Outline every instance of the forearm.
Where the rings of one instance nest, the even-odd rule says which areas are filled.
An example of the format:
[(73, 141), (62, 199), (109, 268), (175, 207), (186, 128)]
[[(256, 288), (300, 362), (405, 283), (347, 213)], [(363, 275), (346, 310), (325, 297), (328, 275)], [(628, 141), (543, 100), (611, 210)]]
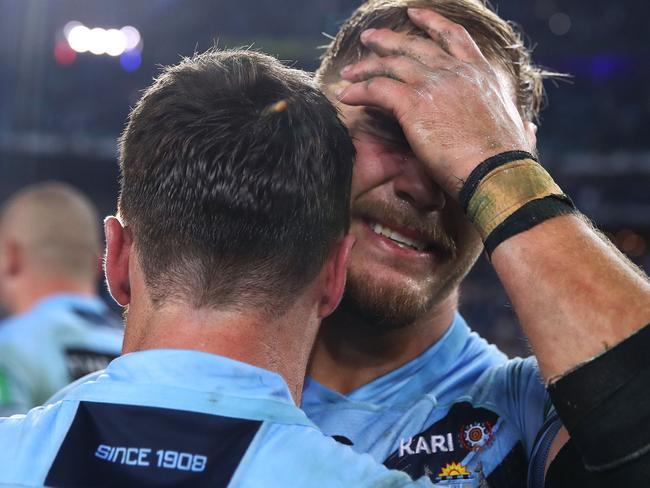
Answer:
[(493, 265), (511, 300), (523, 328), (531, 343), (546, 381), (566, 372), (623, 340), (641, 327), (650, 322), (650, 283), (631, 263), (607, 242), (580, 216), (568, 215), (551, 219), (506, 240), (496, 247), (491, 257)]

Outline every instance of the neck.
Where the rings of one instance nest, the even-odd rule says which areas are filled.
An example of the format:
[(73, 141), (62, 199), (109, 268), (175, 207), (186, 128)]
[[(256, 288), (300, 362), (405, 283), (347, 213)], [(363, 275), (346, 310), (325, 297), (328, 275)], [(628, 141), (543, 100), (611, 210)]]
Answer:
[(145, 314), (131, 308), (127, 316), (123, 353), (152, 349), (183, 349), (205, 352), (226, 357), (278, 373), (283, 377), (296, 403), (300, 403), (309, 354), (315, 338), (318, 320), (304, 320), (309, 315), (302, 315), (292, 312), (271, 320), (261, 315), (193, 308), (188, 306), (167, 304), (161, 309)]
[(12, 304), (9, 308), (12, 313), (23, 313), (32, 308), (35, 304), (44, 299), (55, 294), (70, 293), (89, 296), (94, 296), (96, 293), (94, 283), (84, 283), (80, 281), (63, 277), (59, 277), (50, 279), (45, 279), (41, 277), (41, 279), (36, 278), (32, 280), (26, 281), (21, 291), (16, 293)]
[(323, 323), (314, 347), (310, 364), (309, 374), (317, 381), (331, 389), (346, 394), (394, 370), (416, 358), (441, 338), (452, 322), (457, 306), (458, 295), (456, 291), (439, 303), (420, 319), (403, 327), (385, 331), (381, 331), (360, 317), (340, 309)]

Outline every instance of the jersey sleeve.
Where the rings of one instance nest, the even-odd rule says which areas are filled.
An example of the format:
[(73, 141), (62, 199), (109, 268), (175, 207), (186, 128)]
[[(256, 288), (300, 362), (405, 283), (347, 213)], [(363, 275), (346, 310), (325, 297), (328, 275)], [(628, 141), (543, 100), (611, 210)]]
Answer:
[(70, 393), (77, 389), (80, 386), (90, 381), (94, 381), (100, 377), (105, 372), (105, 368), (97, 371), (90, 373), (70, 383), (62, 388), (56, 392), (44, 402), (44, 406), (45, 405), (53, 404), (63, 399)]
[(498, 410), (516, 425), (527, 455), (530, 458), (540, 433), (548, 422), (554, 415), (554, 410), (542, 378), (535, 357), (530, 357), (525, 359), (515, 358), (501, 365), (494, 367), (487, 371), (479, 382), (483, 390), (482, 395), (487, 402), (496, 404)]

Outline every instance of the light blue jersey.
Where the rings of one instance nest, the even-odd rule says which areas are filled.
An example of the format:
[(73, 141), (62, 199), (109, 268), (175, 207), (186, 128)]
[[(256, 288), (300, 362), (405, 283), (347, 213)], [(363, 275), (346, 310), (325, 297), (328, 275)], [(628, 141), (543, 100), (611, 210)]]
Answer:
[(111, 311), (101, 299), (75, 294), (57, 294), (42, 300), (27, 312), (7, 319), (0, 324), (0, 416), (27, 412), (30, 408), (43, 403), (54, 393), (72, 381), (89, 373), (103, 368), (121, 352), (123, 329), (120, 318)]
[(277, 374), (226, 358), (201, 352), (178, 350), (152, 350), (128, 354), (115, 360), (93, 380), (70, 389), (62, 400), (54, 404), (33, 409), (28, 414), (0, 419), (0, 445), (12, 448), (0, 450), (0, 484), (27, 486), (103, 486), (136, 487), (148, 486), (235, 487), (428, 487), (432, 486), (426, 478), (414, 483), (404, 472), (390, 471), (367, 455), (358, 454), (321, 433), (294, 404), (285, 382)]
[(313, 380), (307, 380), (302, 407), (310, 418), (327, 434), (347, 442), (358, 452), (368, 453), (388, 467), (403, 470), (415, 478), (426, 475), (439, 486), (520, 488), (525, 486), (532, 452), (538, 457), (532, 475), (537, 480), (543, 479), (543, 467), (549, 444), (559, 424), (552, 423), (553, 411), (534, 359), (516, 359), (508, 361), (505, 355), (470, 330), (458, 314), (445, 335), (423, 354), (398, 369), (371, 382), (344, 396), (327, 388)]

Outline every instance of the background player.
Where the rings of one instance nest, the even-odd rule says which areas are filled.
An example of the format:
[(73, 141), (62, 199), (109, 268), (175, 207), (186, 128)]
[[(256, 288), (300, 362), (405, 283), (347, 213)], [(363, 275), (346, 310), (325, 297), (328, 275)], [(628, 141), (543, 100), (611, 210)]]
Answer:
[[(353, 146), (332, 105), (303, 72), (286, 68), (270, 56), (244, 51), (211, 51), (167, 68), (134, 107), (121, 141), (120, 164), (122, 174), (118, 216), (106, 219), (106, 274), (112, 296), (127, 309), (123, 356), (113, 361), (96, 380), (80, 385), (54, 405), (0, 421), (0, 444), (13, 447), (0, 453), (0, 482), (25, 486), (154, 486), (412, 486), (409, 476), (384, 467), (322, 435), (298, 408), (308, 358), (321, 318), (336, 308), (343, 290), (347, 256), (354, 239), (346, 235)], [(425, 479), (416, 486), (431, 486)]]
[(0, 216), (0, 301), (11, 317), (0, 323), (0, 416), (24, 412), (42, 403), (66, 384), (89, 373), (103, 368), (120, 353), (123, 330), (119, 319), (96, 294), (101, 268), (100, 220), (94, 207), (87, 197), (69, 185), (55, 182), (47, 182), (26, 187), (5, 203)]
[[(358, 239), (350, 258), (349, 277), (343, 304), (324, 324), (316, 345), (303, 407), (327, 434), (346, 436), (358, 451), (370, 452), (377, 460), (419, 476), (424, 474), (441, 483), (465, 480), (471, 487), (487, 482), (495, 486), (524, 486), (530, 468), (530, 482), (543, 483), (544, 465), (557, 428), (543, 425), (552, 412), (534, 360), (511, 361), (471, 333), (457, 312), (459, 284), (482, 249), (480, 238), (458, 202), (460, 189), (480, 162), (511, 149), (535, 152), (534, 120), (540, 105), (542, 72), (533, 66), (514, 29), (480, 2), (454, 0), (433, 2), (374, 1), (361, 6), (344, 25), (326, 52), (317, 77), (333, 99), (337, 99), (358, 151), (352, 187), (352, 233)], [(550, 381), (630, 335), (650, 319), (650, 288), (646, 279), (567, 205), (552, 215), (568, 214), (491, 245), (493, 264), (510, 297), (534, 349), (544, 377)], [(446, 19), (428, 10), (405, 11), (408, 5), (427, 6), (445, 15)], [(564, 441), (561, 433), (552, 452)], [(539, 464), (527, 465), (532, 456)]]

